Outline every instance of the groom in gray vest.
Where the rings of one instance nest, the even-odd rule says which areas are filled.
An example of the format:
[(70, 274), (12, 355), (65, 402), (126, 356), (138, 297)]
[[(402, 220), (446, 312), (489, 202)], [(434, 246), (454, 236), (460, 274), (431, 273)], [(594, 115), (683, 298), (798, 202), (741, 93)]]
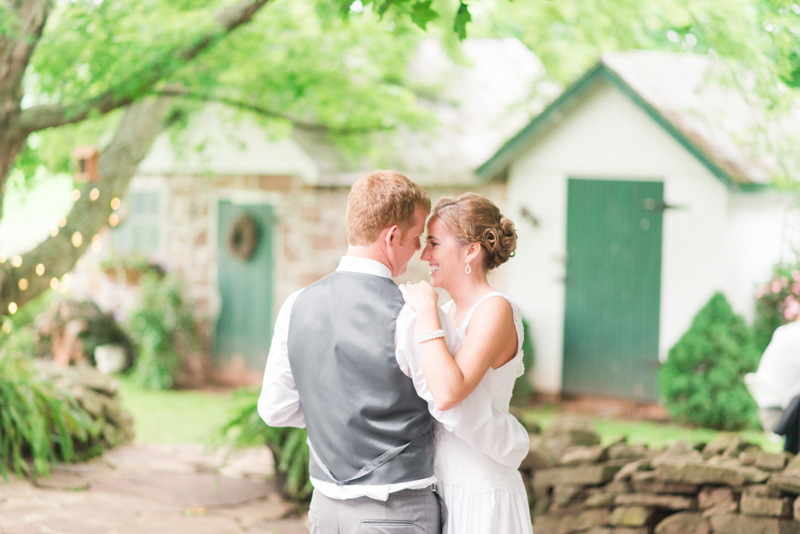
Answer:
[[(446, 513), (435, 490), (433, 424), (434, 419), (472, 446), (505, 465), (517, 466), (528, 451), (528, 435), (509, 413), (494, 410), (487, 392), (480, 385), (461, 405), (444, 412), (437, 410), (424, 380), (418, 338), (416, 315), (404, 302), (393, 278), (402, 275), (419, 245), (431, 204), (426, 193), (402, 174), (392, 171), (375, 171), (358, 180), (349, 193), (346, 217), (349, 247), (335, 272), (290, 296), (279, 311), (258, 406), (259, 414), (268, 425), (307, 427), (311, 455), (310, 474), (314, 490), (309, 515), (311, 534), (441, 533)], [(440, 313), (446, 341), (453, 354), (460, 341), (444, 312)]]

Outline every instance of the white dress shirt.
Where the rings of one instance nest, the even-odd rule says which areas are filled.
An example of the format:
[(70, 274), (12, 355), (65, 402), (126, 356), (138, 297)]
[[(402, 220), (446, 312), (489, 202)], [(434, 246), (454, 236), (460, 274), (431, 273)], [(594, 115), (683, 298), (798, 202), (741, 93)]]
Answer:
[[(429, 411), (434, 418), (472, 447), (488, 455), (500, 464), (516, 468), (528, 453), (529, 441), (527, 433), (520, 423), (507, 412), (495, 409), (486, 390), (480, 385), (459, 405), (444, 412), (437, 409), (424, 377), (419, 346), (416, 338), (418, 334), (417, 314), (406, 304), (401, 310), (396, 322), (395, 337), (396, 357), (400, 370), (412, 379), (417, 394), (428, 403)], [(275, 427), (290, 426), (304, 428), (305, 422), (295, 381), (289, 364), (288, 347), (289, 321), (292, 307), (301, 290), (291, 295), (282, 306), (277, 318), (264, 378), (262, 392), (258, 402), (258, 413), (268, 425)], [(311, 478), (312, 485), (328, 498), (345, 499), (364, 497), (385, 501), (390, 493), (406, 489), (421, 489), (437, 481), (435, 476), (421, 480), (387, 485), (363, 485), (351, 484), (342, 486)], [(390, 278), (392, 273), (385, 265), (369, 259), (344, 256), (336, 271), (354, 272)], [(452, 355), (459, 348), (460, 340), (448, 316), (440, 308), (439, 313), (441, 324), (446, 333), (445, 341)]]
[[(800, 322), (793, 322), (776, 329), (771, 341), (762, 356), (757, 370), (752, 376), (756, 378), (763, 391), (761, 395), (753, 395), (760, 408), (780, 407), (785, 410), (795, 396), (800, 395)], [(745, 376), (746, 383), (754, 379)]]

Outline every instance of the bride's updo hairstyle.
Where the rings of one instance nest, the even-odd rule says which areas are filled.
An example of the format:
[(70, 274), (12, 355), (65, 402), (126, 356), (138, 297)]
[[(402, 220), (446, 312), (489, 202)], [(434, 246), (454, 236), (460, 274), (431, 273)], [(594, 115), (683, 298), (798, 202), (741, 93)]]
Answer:
[(483, 265), (487, 271), (495, 268), (504, 263), (515, 254), (517, 237), (514, 227), (514, 223), (501, 214), (498, 207), (489, 199), (473, 193), (465, 193), (455, 199), (448, 197), (443, 197), (438, 200), (434, 208), (431, 218), (438, 217), (445, 223), (451, 233), (460, 244), (465, 245), (478, 242), (485, 251)]

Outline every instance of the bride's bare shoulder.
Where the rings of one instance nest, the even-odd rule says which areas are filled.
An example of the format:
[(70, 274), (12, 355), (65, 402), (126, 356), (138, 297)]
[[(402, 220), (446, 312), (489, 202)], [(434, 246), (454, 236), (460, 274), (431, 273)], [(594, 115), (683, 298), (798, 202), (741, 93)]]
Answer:
[(483, 324), (506, 325), (513, 329), (514, 325), (513, 307), (510, 301), (499, 295), (487, 298), (476, 307), (470, 324), (476, 323)]

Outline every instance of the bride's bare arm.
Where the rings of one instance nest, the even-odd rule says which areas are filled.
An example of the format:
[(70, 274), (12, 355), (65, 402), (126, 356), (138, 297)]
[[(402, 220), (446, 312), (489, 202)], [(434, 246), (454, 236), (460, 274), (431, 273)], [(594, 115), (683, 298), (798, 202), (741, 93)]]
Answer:
[[(439, 410), (446, 411), (461, 403), (478, 385), (490, 367), (500, 367), (516, 354), (517, 336), (510, 304), (504, 298), (489, 298), (479, 305), (470, 321), (468, 335), (455, 356), (451, 355), (444, 341), (440, 339), (421, 343), (422, 365), (428, 387)], [(420, 335), (441, 329), (436, 300), (425, 287), (413, 286), (409, 288), (400, 287), (407, 301), (417, 311)]]

